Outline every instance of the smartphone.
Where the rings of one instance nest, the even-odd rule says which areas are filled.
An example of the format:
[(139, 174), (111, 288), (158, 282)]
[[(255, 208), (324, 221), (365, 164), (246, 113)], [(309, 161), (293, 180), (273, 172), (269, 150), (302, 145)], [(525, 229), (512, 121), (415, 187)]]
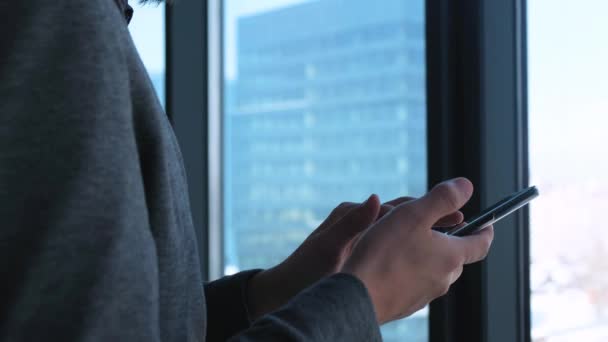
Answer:
[(485, 210), (478, 215), (468, 220), (466, 224), (462, 226), (458, 226), (447, 231), (446, 234), (456, 236), (467, 236), (479, 231), (488, 226), (496, 222), (526, 205), (540, 194), (535, 186), (530, 187), (515, 193), (503, 199)]

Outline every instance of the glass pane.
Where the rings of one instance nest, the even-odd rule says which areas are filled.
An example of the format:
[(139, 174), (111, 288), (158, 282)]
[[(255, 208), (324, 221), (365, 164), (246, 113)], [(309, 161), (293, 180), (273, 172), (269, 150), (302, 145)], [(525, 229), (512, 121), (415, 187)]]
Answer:
[[(301, 243), (325, 218), (334, 207), (343, 201), (361, 201), (374, 192), (385, 200), (405, 195), (421, 195), (426, 189), (426, 120), (424, 14), (424, 1), (383, 0), (372, 3), (361, 0), (288, 1), (284, 0), (247, 1), (228, 0), (224, 2), (224, 95), (224, 211), (225, 235), (224, 245), (225, 273), (229, 274), (245, 269), (270, 266), (281, 261)], [(427, 309), (406, 320), (392, 324), (384, 328), (385, 341), (428, 341)]]
[(529, 109), (531, 182), (538, 185), (542, 196), (531, 205), (531, 234), (532, 338), (536, 342), (586, 341), (591, 342), (608, 341), (608, 231), (605, 226), (608, 203), (608, 133), (608, 23), (606, 17), (608, 2), (601, 0), (534, 0), (528, 1), (529, 51)]
[(132, 36), (134, 42), (148, 72), (161, 103), (164, 107), (165, 99), (165, 6), (154, 4), (141, 4), (137, 1), (130, 1), (131, 5), (134, 9), (134, 15), (129, 25), (129, 30)]

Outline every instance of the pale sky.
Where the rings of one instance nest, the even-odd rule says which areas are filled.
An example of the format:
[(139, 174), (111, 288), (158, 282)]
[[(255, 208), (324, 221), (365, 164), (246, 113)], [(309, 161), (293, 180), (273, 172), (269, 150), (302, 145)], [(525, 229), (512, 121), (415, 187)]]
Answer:
[(139, 52), (144, 62), (150, 73), (160, 73), (165, 71), (165, 28), (164, 13), (165, 5), (158, 5), (150, 4), (142, 6), (137, 0), (131, 0), (130, 3), (134, 10), (134, 15), (130, 24), (129, 29)]
[(554, 181), (575, 182), (591, 178), (597, 178), (608, 184), (608, 87), (608, 0), (528, 0), (528, 72), (531, 168), (533, 179), (550, 179)]
[[(606, 326), (599, 318), (585, 317), (585, 310), (591, 308), (591, 292), (582, 292), (593, 288), (597, 291), (608, 291), (604, 276), (608, 270), (596, 262), (607, 258), (608, 235), (603, 225), (608, 204), (608, 81), (608, 0), (528, 0), (528, 68), (531, 183), (538, 185), (541, 196), (531, 204), (531, 282), (533, 290), (532, 311), (542, 312), (545, 320), (532, 324), (555, 334), (572, 326), (572, 319), (591, 330), (579, 333), (583, 340), (606, 341), (606, 334), (593, 329), (593, 325)], [(561, 310), (568, 303), (576, 303), (578, 307)], [(570, 286), (569, 292), (560, 292), (565, 286)], [(566, 336), (559, 340), (577, 340)], [(586, 279), (581, 283), (577, 283), (581, 278)]]

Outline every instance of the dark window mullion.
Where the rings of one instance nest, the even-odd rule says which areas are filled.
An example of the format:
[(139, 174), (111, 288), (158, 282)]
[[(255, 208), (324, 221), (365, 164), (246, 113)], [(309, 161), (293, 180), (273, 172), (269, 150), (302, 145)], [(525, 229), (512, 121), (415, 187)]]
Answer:
[[(427, 0), (427, 80), (428, 112), (429, 186), (452, 177), (465, 176), (475, 184), (480, 184), (481, 147), (480, 124), (480, 91), (481, 73), (479, 60), (481, 55), (480, 38), (481, 14), (481, 1), (468, 1), (463, 3), (450, 0)], [(485, 315), (483, 303), (483, 263), (466, 267), (461, 278), (452, 288), (449, 294), (431, 304), (431, 342), (467, 341), (482, 341)], [(467, 217), (480, 210), (480, 193), (478, 190), (463, 211)]]
[(166, 74), (166, 108), (173, 125), (175, 133), (179, 142), (186, 170), (193, 221), (197, 236), (201, 271), (204, 278), (208, 280), (208, 188), (207, 111), (208, 107), (207, 88), (207, 1), (177, 1), (166, 7)]
[[(481, 168), (483, 177), (481, 184), (483, 195), (483, 205), (487, 206), (504, 196), (528, 185), (526, 80), (525, 27), (525, 0), (511, 0), (507, 1), (485, 2), (483, 12), (484, 19), (483, 32), (483, 84), (482, 131), (483, 151)], [(486, 297), (484, 301), (488, 313), (486, 341), (513, 341), (522, 342), (530, 340), (529, 307), (529, 284), (528, 211), (523, 210), (497, 224), (494, 245), (486, 263), (485, 286)]]
[[(427, 5), (427, 32), (429, 185), (454, 176), (466, 176), (477, 186), (476, 193), (464, 211), (469, 216), (507, 194), (523, 187), (527, 182), (525, 99), (524, 0), (515, 0), (492, 2), (478, 1), (428, 0)], [(466, 267), (462, 276), (447, 296), (435, 301), (431, 306), (431, 342), (460, 341), (529, 341), (527, 215), (525, 211), (496, 225), (496, 238), (492, 252), (486, 262)]]

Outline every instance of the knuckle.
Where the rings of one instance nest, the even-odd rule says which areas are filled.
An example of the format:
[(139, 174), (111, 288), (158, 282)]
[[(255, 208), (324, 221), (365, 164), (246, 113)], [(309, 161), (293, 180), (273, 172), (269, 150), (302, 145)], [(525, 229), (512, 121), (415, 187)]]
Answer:
[(484, 254), (486, 254), (488, 253), (491, 246), (492, 240), (489, 238), (485, 238), (487, 239), (483, 239), (482, 245), (483, 247)]
[(384, 204), (380, 206), (382, 207), (381, 208), (380, 211), (381, 215), (386, 214), (393, 210), (395, 208), (392, 205)]
[(350, 206), (351, 204), (351, 202), (341, 202), (337, 207), (336, 209), (344, 208)]
[(401, 204), (406, 203), (415, 199), (414, 197), (406, 196), (402, 196), (390, 202), (394, 202), (396, 204)]
[(339, 215), (343, 214), (349, 210), (352, 207), (353, 203), (351, 202), (343, 202), (333, 209), (330, 215)]
[(437, 273), (433, 276), (431, 286), (429, 286), (430, 292), (429, 294), (432, 296), (431, 300), (440, 296), (444, 295), (448, 290), (450, 285), (451, 285), (450, 281), (450, 277), (451, 271), (444, 270)]
[(388, 211), (393, 209), (394, 207), (393, 205), (387, 204), (382, 204), (381, 207), (381, 209)]
[(485, 250), (482, 254), (481, 256), (481, 260), (482, 260), (486, 258), (489, 252), (489, 250)]
[(457, 269), (462, 266), (462, 260), (459, 256), (455, 255), (447, 255), (444, 262), (447, 270), (451, 272), (452, 271)]
[(410, 222), (415, 226), (418, 226), (423, 224), (427, 221), (425, 213), (421, 210), (415, 210), (412, 208), (408, 208), (405, 210), (403, 210), (404, 217), (407, 217)]
[(449, 280), (444, 280), (440, 282), (437, 287), (437, 297), (438, 297), (442, 296), (448, 293), (450, 288), (451, 284)]
[(451, 282), (453, 283), (462, 275), (463, 271), (463, 265), (461, 265), (453, 272)]
[(491, 246), (494, 238), (494, 232), (493, 228), (489, 228), (487, 235), (486, 242), (486, 246), (488, 250)]
[(485, 259), (487, 256), (489, 252), (491, 243), (489, 242), (491, 241), (486, 241), (484, 244), (484, 246), (481, 255), (482, 259)]
[(488, 234), (481, 239), (480, 246), (480, 255), (482, 259), (486, 257), (488, 255), (490, 248), (492, 244), (492, 235), (488, 233)]

